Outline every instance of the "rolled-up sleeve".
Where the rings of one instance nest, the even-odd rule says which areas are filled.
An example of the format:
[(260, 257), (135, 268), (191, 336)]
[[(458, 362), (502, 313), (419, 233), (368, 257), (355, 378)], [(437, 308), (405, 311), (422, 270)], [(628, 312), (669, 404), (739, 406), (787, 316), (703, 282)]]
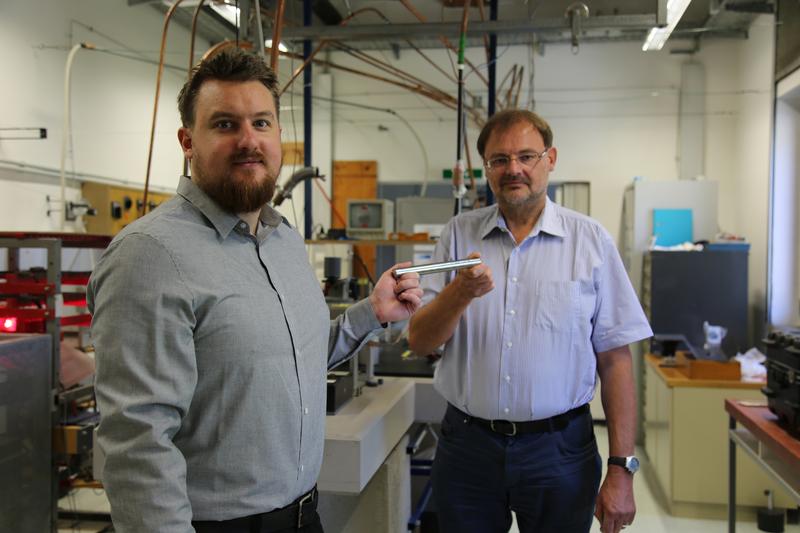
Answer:
[(192, 509), (187, 496), (185, 459), (172, 441), (191, 402), (197, 381), (197, 373), (193, 337), (195, 322), (191, 295), (168, 250), (150, 236), (133, 233), (113, 243), (106, 252), (94, 272), (87, 290), (90, 310), (93, 315), (92, 336), (97, 358), (96, 393), (101, 420), (98, 432), (99, 445), (107, 457), (102, 478), (109, 498), (115, 530), (119, 532), (191, 532)]
[(610, 236), (603, 233), (603, 241), (604, 260), (595, 270), (594, 275), (597, 295), (593, 330), (591, 340), (596, 353), (600, 353), (648, 338), (652, 335), (652, 331), (626, 272), (616, 247)]

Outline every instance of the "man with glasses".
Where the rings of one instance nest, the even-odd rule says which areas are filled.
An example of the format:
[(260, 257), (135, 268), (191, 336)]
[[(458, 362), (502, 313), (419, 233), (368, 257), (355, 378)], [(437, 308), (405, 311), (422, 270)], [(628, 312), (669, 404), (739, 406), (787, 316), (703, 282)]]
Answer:
[[(443, 355), (435, 374), (435, 386), (448, 402), (432, 472), (435, 503), (442, 532), (508, 532), (513, 509), (521, 532), (587, 532), (595, 514), (604, 532), (615, 533), (632, 522), (635, 512), (632, 481), (639, 464), (634, 455), (635, 399), (631, 355), (627, 345), (653, 335), (610, 236), (596, 221), (556, 204), (547, 198), (548, 177), (558, 158), (550, 125), (532, 111), (506, 110), (494, 115), (484, 126), (477, 143), (497, 204), (457, 216), (447, 224), (434, 253), (434, 262), (480, 256), (482, 264), (459, 272), (430, 275), (423, 282), (425, 306), (411, 319), (409, 339), (413, 351), (427, 354), (444, 344)], [(608, 424), (610, 465), (598, 495), (602, 469), (588, 404), (594, 394), (596, 374), (600, 375), (602, 400)]]

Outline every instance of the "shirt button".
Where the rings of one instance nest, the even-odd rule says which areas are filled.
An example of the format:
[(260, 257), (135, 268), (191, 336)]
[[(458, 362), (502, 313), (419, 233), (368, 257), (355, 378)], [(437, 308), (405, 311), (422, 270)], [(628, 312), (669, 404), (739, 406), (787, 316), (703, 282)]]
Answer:
[(510, 382), (511, 378), (510, 374), (505, 376), (505, 381), (508, 382)]
[(301, 464), (300, 467), (300, 471), (303, 472), (304, 470), (304, 465)]
[(516, 277), (512, 277), (511, 280), (514, 284), (515, 283), (518, 281), (518, 278)]
[(516, 313), (515, 310), (511, 309), (513, 310), (509, 310), (508, 313), (513, 316)]
[(512, 347), (513, 343), (509, 341), (508, 343), (507, 341), (507, 347), (510, 348)]
[(309, 410), (306, 406), (306, 408), (304, 408), (304, 414), (307, 415), (309, 414)]
[(510, 409), (506, 407), (505, 409), (504, 407), (504, 413), (507, 414), (509, 413)]

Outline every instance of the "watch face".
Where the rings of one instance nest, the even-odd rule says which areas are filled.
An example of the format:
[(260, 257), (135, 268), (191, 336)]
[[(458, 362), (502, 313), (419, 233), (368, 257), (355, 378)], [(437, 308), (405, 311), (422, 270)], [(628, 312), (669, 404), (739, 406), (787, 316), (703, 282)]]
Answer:
[(634, 456), (632, 456), (627, 458), (626, 464), (626, 468), (632, 473), (636, 473), (639, 469), (640, 464), (638, 458)]

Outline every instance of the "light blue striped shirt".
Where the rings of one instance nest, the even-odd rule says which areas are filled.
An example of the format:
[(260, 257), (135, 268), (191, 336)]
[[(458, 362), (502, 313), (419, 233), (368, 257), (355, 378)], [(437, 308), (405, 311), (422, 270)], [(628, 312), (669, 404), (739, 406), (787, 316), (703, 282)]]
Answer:
[[(590, 218), (555, 204), (548, 199), (544, 210), (529, 236), (517, 246), (496, 205), (455, 216), (445, 227), (434, 253), (433, 262), (466, 258), (470, 252), (477, 251), (492, 270), (495, 287), (491, 292), (472, 301), (460, 319), (453, 336), (447, 343), (435, 374), (435, 387), (449, 402), (465, 412), (481, 418), (520, 421), (548, 418), (587, 403), (593, 397), (596, 375), (596, 354), (649, 337), (652, 333), (611, 237), (599, 223)], [(455, 272), (427, 275), (422, 281), (425, 303), (430, 301), (454, 278)]]

